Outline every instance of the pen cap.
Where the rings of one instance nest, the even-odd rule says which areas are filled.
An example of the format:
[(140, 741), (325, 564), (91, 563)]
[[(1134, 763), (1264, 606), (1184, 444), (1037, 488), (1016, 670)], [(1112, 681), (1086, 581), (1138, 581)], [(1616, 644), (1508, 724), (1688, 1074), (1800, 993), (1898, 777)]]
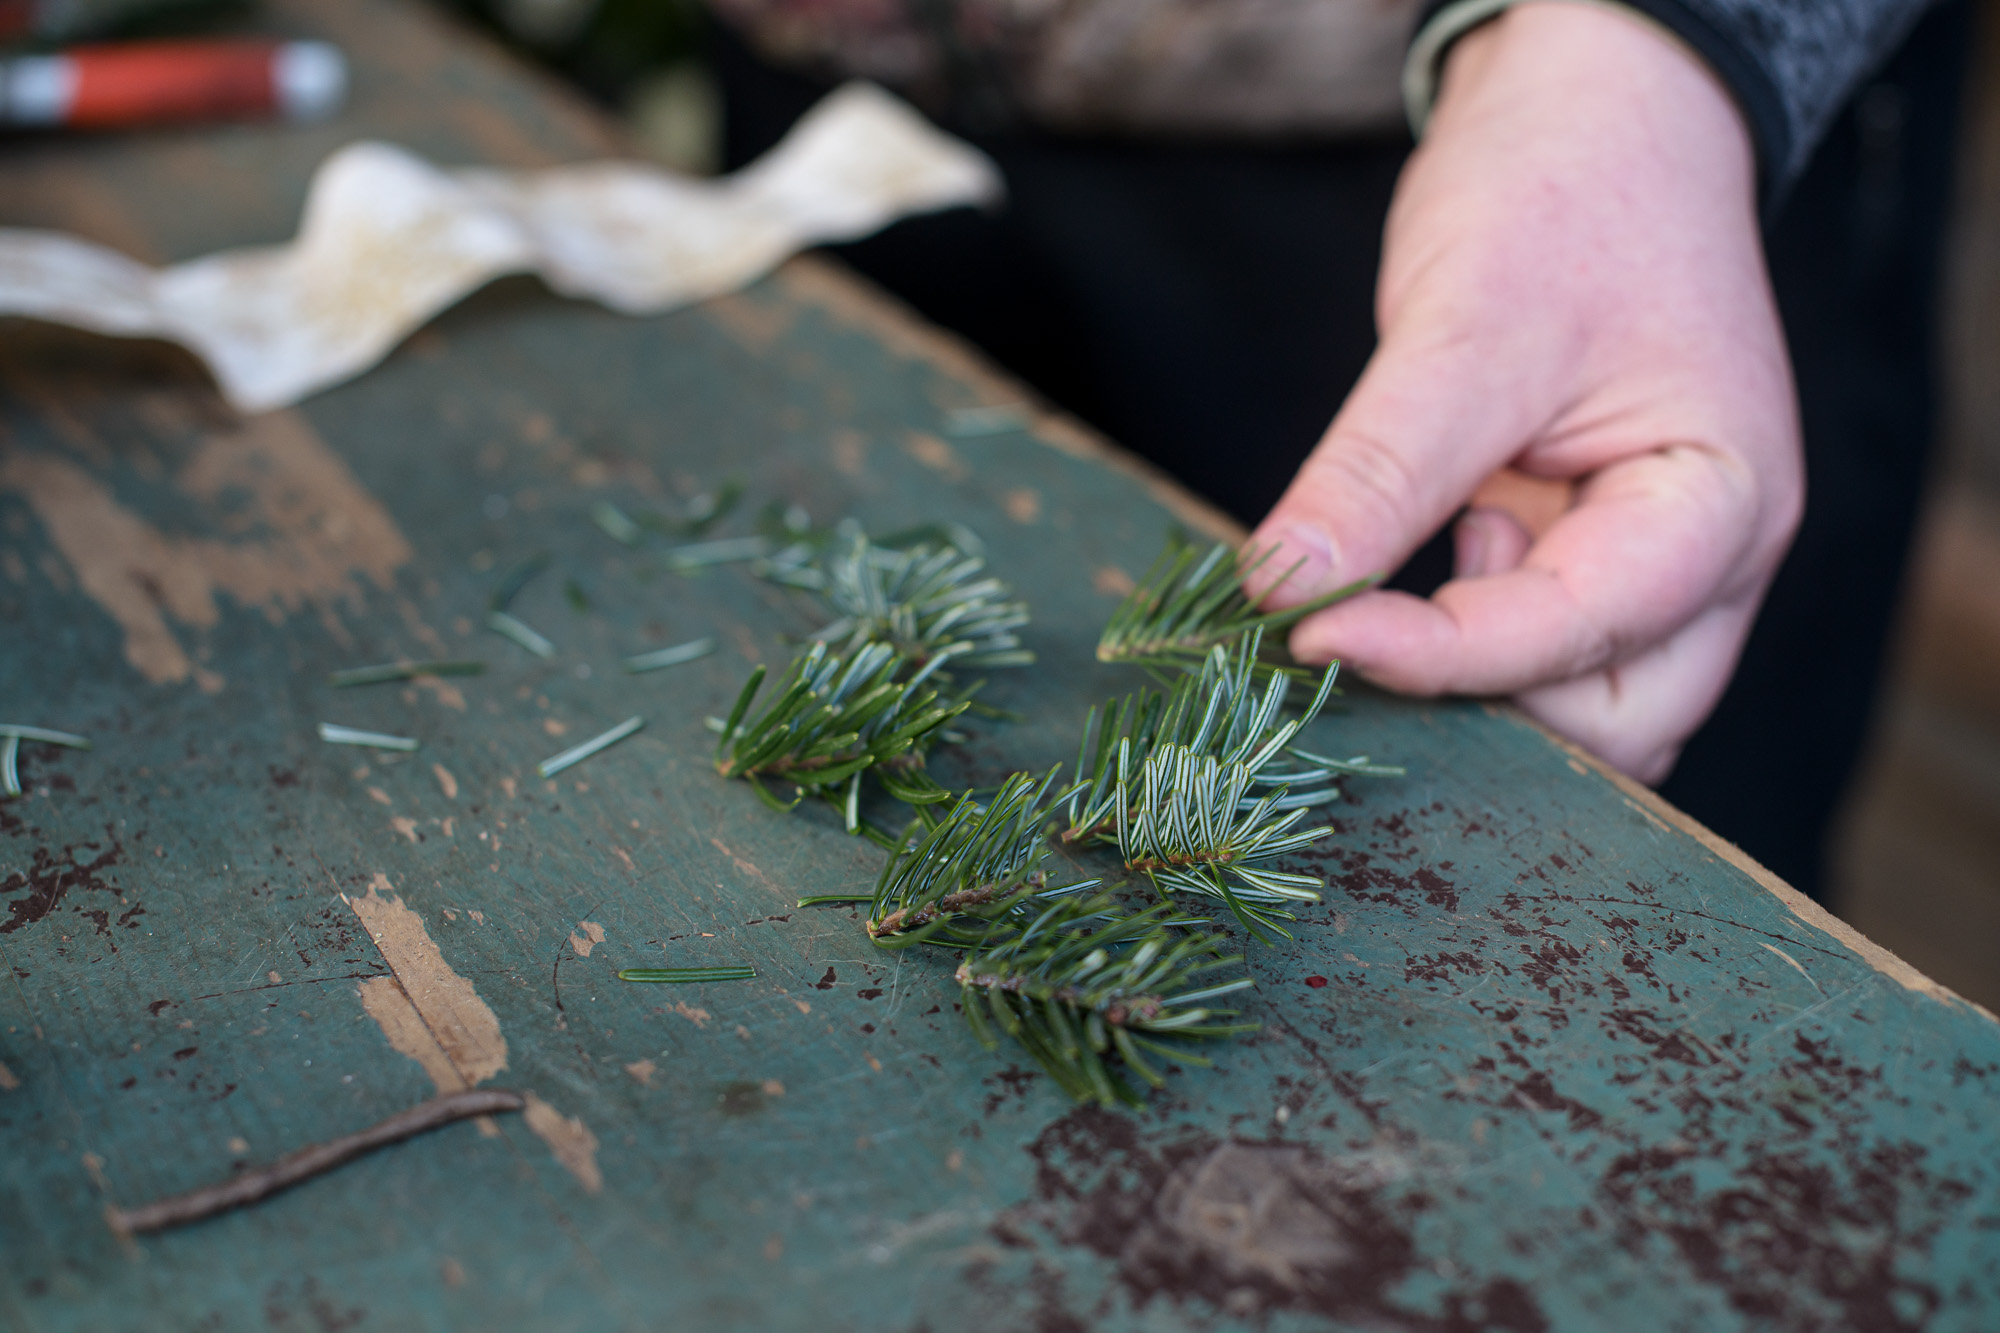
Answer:
[(292, 41), (279, 46), (272, 64), (272, 78), (278, 110), (289, 120), (310, 121), (323, 119), (335, 113), (345, 101), (348, 83), (347, 63), (339, 49), (329, 43), (317, 41)]

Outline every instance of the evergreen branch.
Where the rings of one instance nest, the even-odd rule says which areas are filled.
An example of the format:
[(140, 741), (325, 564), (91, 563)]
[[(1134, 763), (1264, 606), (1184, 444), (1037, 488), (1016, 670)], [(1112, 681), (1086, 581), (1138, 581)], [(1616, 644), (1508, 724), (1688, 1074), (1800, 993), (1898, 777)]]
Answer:
[(1141, 1099), (1120, 1074), (1127, 1071), (1154, 1088), (1165, 1082), (1146, 1054), (1179, 1063), (1205, 1065), (1208, 1061), (1172, 1043), (1179, 1040), (1220, 1038), (1257, 1029), (1257, 1024), (1234, 1021), (1237, 1011), (1208, 1007), (1214, 999), (1254, 985), (1248, 976), (1216, 977), (1242, 963), (1241, 956), (1223, 956), (1221, 939), (1209, 932), (1180, 930), (1165, 902), (1134, 912), (1105, 894), (1088, 897), (1073, 895), (1038, 904), (1031, 918), (996, 923), (987, 939), (969, 950), (956, 972), (967, 1022), (988, 1048), (997, 1044), (994, 1027), (1017, 1040), (1065, 1091), (1078, 1100), (1135, 1104)]
[(985, 938), (987, 925), (1006, 913), (1023, 910), (1032, 898), (1073, 894), (1095, 886), (1093, 879), (1050, 890), (1042, 865), (1048, 850), (1046, 830), (1058, 765), (1037, 779), (1027, 774), (1012, 774), (984, 806), (968, 791), (940, 816), (932, 818), (923, 807), (896, 846), (877, 883), (866, 930), (882, 948), (900, 948), (923, 940), (962, 947)]
[(1014, 632), (1030, 621), (1026, 604), (1009, 598), (1010, 590), (1003, 582), (984, 575), (984, 557), (966, 550), (978, 540), (957, 525), (918, 530), (875, 541), (850, 519), (822, 541), (799, 541), (757, 567), (756, 573), (817, 594), (835, 618), (810, 636), (850, 651), (867, 643), (889, 643), (915, 667), (947, 655), (967, 667), (1020, 666), (1035, 661)]
[[(1058, 770), (1011, 776), (989, 795), (947, 793), (924, 772), (924, 753), (971, 704), (978, 683), (940, 700), (946, 668), (1030, 663), (1016, 635), (1029, 613), (986, 568), (971, 533), (921, 530), (873, 540), (853, 521), (815, 531), (802, 510), (768, 511), (759, 526), (770, 550), (751, 567), (756, 574), (817, 595), (832, 615), (753, 715), (767, 671), (757, 667), (723, 723), (715, 761), (722, 776), (746, 778), (775, 809), (788, 810), (813, 791), (843, 807), (847, 828), (873, 836), (890, 854), (872, 893), (839, 892), (799, 903), (867, 903), (869, 937), (882, 949), (929, 943), (964, 951), (957, 975), (969, 1024), (988, 1046), (1009, 1034), (1076, 1099), (1138, 1103), (1136, 1085), (1161, 1085), (1155, 1060), (1206, 1064), (1182, 1043), (1254, 1030), (1212, 1002), (1252, 984), (1209, 921), (1186, 910), (1183, 894), (1220, 902), (1258, 940), (1285, 934), (1292, 903), (1319, 901), (1322, 879), (1276, 867), (1332, 830), (1304, 826), (1310, 807), (1339, 799), (1341, 777), (1402, 770), (1308, 751), (1298, 741), (1334, 693), (1337, 666), (1327, 668), (1301, 709), (1286, 711), (1294, 684), (1309, 673), (1264, 659), (1265, 634), (1368, 585), (1370, 579), (1283, 612), (1258, 613), (1242, 590), (1245, 577), (1270, 557), (1217, 546), (1204, 554), (1177, 538), (1105, 630), (1098, 657), (1147, 666), (1161, 682), (1091, 710), (1080, 745), (1077, 783), (1058, 790)], [(1062, 812), (1065, 843), (1115, 846), (1128, 872), (1146, 875), (1159, 899), (1141, 908), (1097, 889), (1098, 880), (1050, 884), (1051, 816)], [(869, 771), (889, 794), (916, 806), (915, 818), (894, 836), (859, 819), (860, 782)], [(766, 787), (777, 781), (799, 789), (788, 805)]]
[(923, 751), (945, 724), (968, 707), (963, 699), (942, 702), (927, 681), (938, 661), (900, 682), (895, 679), (903, 664), (889, 644), (869, 644), (845, 655), (817, 642), (787, 668), (769, 705), (753, 717), (748, 716), (767, 672), (757, 667), (738, 696), (717, 747), (714, 766), (722, 776), (747, 778), (766, 802), (783, 811), (794, 807), (772, 795), (762, 781), (776, 779), (795, 785), (801, 796), (814, 791), (842, 805), (848, 831), (860, 833), (859, 784), (862, 772), (873, 770), (893, 796), (923, 805), (949, 796), (923, 773)]
[(1120, 782), (1116, 793), (1115, 838), (1128, 870), (1144, 871), (1163, 895), (1177, 891), (1219, 899), (1256, 938), (1266, 939), (1266, 929), (1291, 938), (1280, 922), (1293, 919), (1284, 904), (1318, 901), (1322, 881), (1316, 876), (1276, 871), (1265, 863), (1303, 849), (1332, 831), (1330, 827), (1296, 828), (1308, 813), (1304, 806), (1281, 807), (1285, 789), (1252, 798), (1253, 764), (1242, 761), (1225, 763), (1180, 744), (1163, 744), (1146, 757), (1136, 783)]
[(823, 596), (840, 617), (813, 636), (830, 641), (891, 643), (917, 667), (946, 654), (968, 667), (1026, 666), (1034, 661), (1033, 653), (1022, 648), (1015, 631), (1029, 623), (1026, 603), (1007, 599), (1009, 587), (998, 579), (983, 576), (984, 560), (949, 547), (920, 544), (901, 550), (874, 545), (857, 533), (843, 548), (836, 548), (825, 562), (829, 582)]
[(1234, 647), (1213, 647), (1196, 674), (1180, 676), (1167, 690), (1143, 689), (1090, 711), (1079, 750), (1078, 771), (1082, 778), (1068, 800), (1065, 840), (1103, 839), (1111, 833), (1120, 788), (1134, 782), (1149, 757), (1162, 745), (1178, 745), (1225, 765), (1244, 764), (1251, 780), (1241, 808), (1247, 809), (1265, 797), (1264, 788), (1286, 787), (1274, 808), (1291, 809), (1341, 800), (1337, 779), (1348, 774), (1400, 775), (1403, 769), (1369, 763), (1366, 756), (1340, 761), (1300, 749), (1296, 738), (1318, 717), (1333, 692), (1339, 664), (1330, 664), (1305, 709), (1290, 720), (1282, 715), (1293, 681), (1285, 673), (1267, 672), (1259, 685), (1259, 658), (1263, 629), (1251, 629)]
[[(1259, 612), (1244, 591), (1244, 581), (1278, 551), (1275, 546), (1259, 553), (1247, 548), (1237, 551), (1220, 542), (1204, 553), (1175, 532), (1143, 580), (1115, 611), (1100, 638), (1096, 656), (1102, 662), (1135, 664), (1161, 669), (1196, 669), (1214, 647), (1227, 645), (1254, 630), (1282, 628), (1380, 581), (1373, 575), (1295, 606), (1272, 612)], [(1263, 671), (1288, 669), (1265, 663)], [(1286, 573), (1287, 578), (1299, 567), (1296, 563)]]

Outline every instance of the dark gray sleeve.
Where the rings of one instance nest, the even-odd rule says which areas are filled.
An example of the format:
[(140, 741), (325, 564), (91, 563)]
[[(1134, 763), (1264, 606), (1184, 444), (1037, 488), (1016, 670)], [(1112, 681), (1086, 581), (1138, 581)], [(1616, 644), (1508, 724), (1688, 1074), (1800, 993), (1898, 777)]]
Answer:
[(1731, 87), (1751, 122), (1769, 188), (1781, 192), (1801, 171), (1837, 111), (1857, 85), (1892, 53), (1931, 0), (1623, 0), (1668, 27), (1703, 55)]
[[(1800, 172), (1838, 109), (1864, 78), (1892, 53), (1932, 0), (1616, 0), (1627, 7), (1650, 16), (1701, 54), (1731, 89), (1747, 119), (1757, 146), (1765, 198), (1779, 196)], [(1464, 9), (1466, 0), (1437, 0), (1426, 6), (1418, 37), (1437, 19), (1450, 23), (1451, 11)]]

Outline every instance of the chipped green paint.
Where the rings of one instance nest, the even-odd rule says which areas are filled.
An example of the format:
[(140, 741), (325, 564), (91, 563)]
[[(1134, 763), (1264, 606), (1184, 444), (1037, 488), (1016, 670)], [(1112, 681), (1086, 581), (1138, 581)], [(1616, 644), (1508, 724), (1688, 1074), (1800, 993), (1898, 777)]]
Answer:
[[(127, 658), (126, 625), (77, 583), (28, 491), (0, 488), (0, 627), (36, 651), (0, 653), (0, 698), (92, 736), (91, 753), (29, 748), (23, 799), (0, 805), (0, 1328), (36, 1330), (255, 1328), (1209, 1329), (1989, 1328), (2000, 1322), (2000, 1182), (1989, 1143), (2000, 1034), (1988, 1017), (1867, 956), (1701, 841), (1501, 712), (1356, 694), (1313, 727), (1317, 745), (1407, 763), (1407, 778), (1358, 781), (1321, 858), (1331, 888), (1288, 945), (1250, 950), (1260, 1034), (1220, 1049), (1217, 1069), (1179, 1071), (1142, 1115), (1076, 1110), (1006, 1055), (982, 1052), (954, 1012), (949, 959), (871, 950), (852, 911), (791, 904), (872, 884), (881, 855), (814, 805), (782, 818), (710, 770), (704, 716), (724, 709), (753, 660), (780, 662), (812, 613), (735, 567), (664, 573), (591, 523), (598, 501), (670, 509), (675, 493), (744, 475), (752, 492), (883, 525), (965, 522), (1034, 608), (1039, 671), (995, 674), (988, 696), (1026, 721), (981, 723), (938, 763), (956, 781), (1068, 759), (1085, 706), (1134, 680), (1091, 654), (1122, 577), (1143, 570), (1169, 517), (1158, 497), (1051, 426), (944, 441), (950, 409), (1012, 398), (800, 267), (726, 303), (633, 321), (508, 282), (474, 299), (375, 372), (296, 415), (386, 510), (410, 555), (328, 596), (245, 606), (223, 589), (208, 621), (167, 596), (157, 621), (195, 670), (152, 684)], [(248, 541), (233, 492), (192, 493), (181, 470), (226, 423), (182, 359), (18, 325), (0, 334), (0, 479), (52, 475), (7, 464), (59, 459), (174, 554)], [(365, 1125), (429, 1096), (458, 1066), (402, 1053), (452, 1038), (441, 1021), (392, 1033), (401, 998), (388, 961), (428, 955), (367, 931), (342, 893), (386, 920), (385, 882), (500, 1028), (507, 1085), (534, 1095), (526, 1116), (402, 1143), (249, 1210), (121, 1248), (100, 1216)], [(363, 68), (355, 112), (327, 135), (383, 134), (451, 160), (602, 153), (585, 121), (419, 13), (372, 1), (278, 18), (347, 43)], [(12, 145), (0, 182), (13, 221), (84, 172), (166, 258), (286, 231), (318, 132), (269, 128), (174, 140), (170, 160), (127, 140)], [(566, 627), (555, 661), (496, 649), (481, 627), (494, 567), (542, 546), (591, 583), (593, 614), (563, 612), (559, 578), (523, 590), (522, 615)], [(342, 664), (471, 654), (494, 658), (484, 676), (340, 693), (349, 722), (423, 740), (414, 757), (321, 746), (312, 734)], [(648, 728), (554, 781), (532, 776), (559, 731), (575, 740), (638, 713)], [(746, 964), (755, 980), (669, 989), (618, 983), (620, 968)], [(719, 650), (662, 676), (624, 673), (625, 656), (702, 635)], [(201, 180), (228, 181), (233, 212), (180, 203)]]

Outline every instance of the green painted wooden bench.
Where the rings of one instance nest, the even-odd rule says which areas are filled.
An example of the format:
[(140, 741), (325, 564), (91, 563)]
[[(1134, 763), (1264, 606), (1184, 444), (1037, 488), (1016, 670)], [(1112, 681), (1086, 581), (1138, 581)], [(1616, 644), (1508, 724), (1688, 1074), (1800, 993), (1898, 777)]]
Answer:
[[(1357, 782), (1317, 863), (1330, 887), (1289, 946), (1251, 950), (1260, 1029), (1130, 1113), (1073, 1106), (1015, 1052), (981, 1050), (954, 1011), (949, 959), (873, 950), (850, 910), (795, 908), (797, 897), (870, 885), (881, 855), (814, 808), (779, 817), (711, 772), (706, 730), (754, 661), (782, 661), (811, 620), (795, 598), (728, 566), (685, 577), (598, 531), (590, 505), (671, 506), (728, 478), (827, 520), (964, 522), (1034, 607), (1039, 670), (995, 676), (986, 696), (1023, 720), (981, 723), (940, 765), (966, 782), (1067, 758), (1085, 706), (1134, 680), (1091, 659), (1097, 628), (1172, 523), (1221, 532), (1216, 518), (1062, 419), (1036, 413), (1027, 429), (954, 437), (952, 411), (1021, 398), (974, 358), (821, 261), (802, 259), (743, 295), (664, 318), (631, 320), (504, 281), (443, 317), (375, 371), (296, 410), (236, 420), (185, 354), (15, 322), (0, 331), (0, 719), (87, 732), (92, 751), (25, 750), (26, 796), (0, 806), (0, 1325), (8, 1329), (927, 1329), (1980, 1329), (2000, 1326), (2000, 1179), (1990, 1145), (2000, 1028), (1789, 891), (1714, 836), (1497, 707), (1351, 694), (1317, 739), (1408, 765), (1408, 777)], [(358, 62), (353, 107), (338, 123), (0, 144), (0, 224), (62, 226), (158, 261), (289, 235), (311, 165), (348, 138), (385, 136), (442, 161), (531, 165), (619, 151), (594, 115), (423, 9), (359, 0), (275, 6), (273, 25), (342, 42)], [(523, 1090), (528, 1113), (453, 1126), (372, 1155), (254, 1207), (153, 1237), (117, 1237), (103, 1211), (191, 1188), (469, 1084)], [(479, 626), (498, 565), (543, 547), (556, 559), (515, 608), (561, 647), (546, 663)], [(432, 655), (487, 659), (484, 676), (333, 691), (330, 668)], [(745, 963), (756, 979), (683, 988), (620, 984), (619, 967)], [(535, 762), (634, 713), (642, 733), (548, 782)], [(709, 634), (720, 651), (676, 670), (628, 677), (621, 656)], [(412, 756), (320, 744), (321, 720), (421, 737)]]

